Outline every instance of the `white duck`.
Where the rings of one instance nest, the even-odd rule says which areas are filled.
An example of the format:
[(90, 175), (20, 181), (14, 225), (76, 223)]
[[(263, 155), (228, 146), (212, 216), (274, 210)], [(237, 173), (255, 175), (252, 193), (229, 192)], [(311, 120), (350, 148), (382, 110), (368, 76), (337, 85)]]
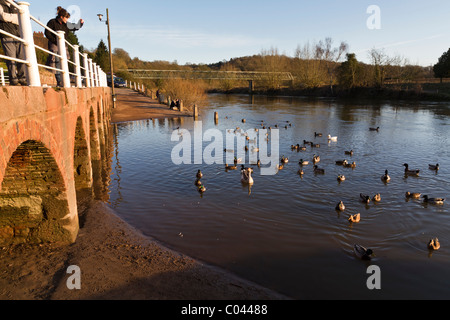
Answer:
[(331, 136), (329, 133), (328, 138), (328, 140), (331, 141), (337, 141), (337, 136)]

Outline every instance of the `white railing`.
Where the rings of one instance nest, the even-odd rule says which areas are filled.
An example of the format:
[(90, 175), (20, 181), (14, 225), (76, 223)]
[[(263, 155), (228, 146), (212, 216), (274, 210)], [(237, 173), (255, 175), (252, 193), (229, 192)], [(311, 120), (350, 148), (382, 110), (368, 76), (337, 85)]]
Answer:
[[(0, 58), (25, 64), (27, 69), (27, 81), (29, 86), (41, 86), (39, 71), (39, 67), (45, 68), (51, 70), (61, 73), (62, 85), (66, 88), (71, 87), (71, 77), (74, 78), (74, 87), (107, 87), (107, 76), (105, 72), (84, 53), (79, 53), (79, 46), (70, 44), (64, 37), (64, 31), (54, 31), (43, 24), (37, 19), (30, 15), (29, 3), (25, 2), (18, 2), (16, 3), (11, 0), (5, 0), (18, 9), (19, 27), (21, 36), (17, 37), (5, 31), (0, 29), (0, 33), (23, 43), (24, 47), (25, 56), (24, 60), (1, 55)], [(31, 22), (32, 20), (42, 27), (56, 35), (58, 42), (58, 55), (52, 52), (39, 46), (34, 44), (33, 34)], [(43, 51), (60, 59), (60, 68), (56, 68), (38, 63), (36, 55), (36, 49)], [(72, 60), (67, 58), (67, 46), (71, 47), (73, 50)], [(69, 64), (73, 65), (74, 72), (70, 72)]]

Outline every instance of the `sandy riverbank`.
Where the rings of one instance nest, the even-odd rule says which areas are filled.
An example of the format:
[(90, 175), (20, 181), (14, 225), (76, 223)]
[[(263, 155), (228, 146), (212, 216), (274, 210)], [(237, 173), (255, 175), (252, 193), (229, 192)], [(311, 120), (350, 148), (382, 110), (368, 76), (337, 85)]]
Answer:
[[(83, 213), (78, 238), (74, 244), (67, 246), (48, 244), (37, 246), (24, 245), (0, 248), (0, 300), (180, 300), (283, 300), (287, 298), (282, 295), (239, 278), (232, 274), (168, 249), (153, 239), (145, 236), (124, 222), (105, 203), (97, 201), (92, 203)], [(113, 122), (146, 119), (153, 117), (179, 116), (179, 112), (173, 111), (129, 90), (119, 90), (117, 107), (113, 112)], [(81, 289), (68, 290), (66, 282), (72, 274), (67, 274), (67, 268), (73, 265), (79, 266), (81, 273)], [(133, 106), (137, 100), (139, 105)]]

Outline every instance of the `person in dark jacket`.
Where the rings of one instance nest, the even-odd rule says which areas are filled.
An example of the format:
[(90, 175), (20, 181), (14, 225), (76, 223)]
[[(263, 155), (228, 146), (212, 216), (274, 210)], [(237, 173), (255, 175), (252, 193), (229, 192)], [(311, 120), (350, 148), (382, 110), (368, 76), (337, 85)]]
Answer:
[[(5, 0), (0, 0), (0, 28), (12, 35), (20, 37), (20, 33), (19, 26), (17, 9)], [(5, 55), (18, 59), (25, 60), (25, 57), (23, 43), (8, 36), (0, 33), (1, 42)], [(5, 59), (8, 70), (10, 85), (27, 85), (26, 74), (26, 68), (25, 64)]]
[[(74, 31), (78, 30), (82, 27), (84, 23), (83, 19), (80, 19), (78, 23), (69, 23), (68, 20), (70, 18), (70, 14), (63, 8), (59, 6), (57, 9), (57, 14), (56, 18), (49, 20), (47, 24), (47, 27), (55, 31), (65, 31), (65, 39), (67, 40), (68, 33)], [(48, 40), (48, 50), (58, 55), (58, 40), (56, 35), (52, 32), (46, 29), (44, 34)], [(61, 69), (60, 59), (53, 55), (49, 55), (47, 61), (47, 65), (54, 68)], [(51, 70), (55, 75), (57, 82), (57, 86), (62, 86), (62, 79), (60, 71)], [(70, 51), (66, 50), (68, 57), (69, 59), (69, 52)]]

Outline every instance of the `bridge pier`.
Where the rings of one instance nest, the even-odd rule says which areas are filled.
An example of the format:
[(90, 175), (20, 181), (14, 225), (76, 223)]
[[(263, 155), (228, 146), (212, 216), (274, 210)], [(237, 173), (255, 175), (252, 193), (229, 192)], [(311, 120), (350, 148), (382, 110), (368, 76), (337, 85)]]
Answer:
[(94, 188), (99, 175), (106, 152), (102, 152), (101, 145), (107, 138), (112, 103), (111, 99), (110, 88), (69, 88), (59, 91), (37, 87), (6, 87), (0, 93), (0, 103), (2, 109), (0, 119), (0, 246), (22, 243), (34, 244), (48, 242), (68, 244), (75, 241), (80, 227), (80, 210), (84, 199), (88, 200), (99, 196)]
[(250, 94), (253, 93), (254, 89), (254, 81), (252, 80), (247, 81), (249, 82), (249, 92)]

